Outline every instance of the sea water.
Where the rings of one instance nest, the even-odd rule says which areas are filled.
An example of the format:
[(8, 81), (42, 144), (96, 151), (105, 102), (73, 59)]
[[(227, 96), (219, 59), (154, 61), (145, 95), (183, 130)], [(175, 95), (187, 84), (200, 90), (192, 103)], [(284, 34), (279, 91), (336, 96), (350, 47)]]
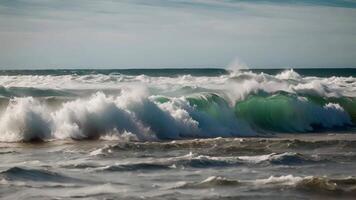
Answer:
[(353, 199), (356, 195), (356, 140), (355, 134), (356, 111), (356, 69), (332, 69), (246, 70), (232, 71), (221, 69), (129, 69), (125, 70), (14, 70), (0, 71), (0, 197), (8, 199), (70, 199), (74, 198), (99, 199), (284, 199), (331, 199), (338, 198)]

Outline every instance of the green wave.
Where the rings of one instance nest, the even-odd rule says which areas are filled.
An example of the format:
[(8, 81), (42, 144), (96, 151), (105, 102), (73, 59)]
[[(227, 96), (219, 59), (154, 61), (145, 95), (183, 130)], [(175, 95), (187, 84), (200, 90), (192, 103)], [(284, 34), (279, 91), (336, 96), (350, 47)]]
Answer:
[(319, 105), (324, 105), (328, 103), (333, 103), (338, 104), (349, 114), (351, 118), (353, 123), (356, 123), (356, 98), (350, 97), (328, 97), (330, 98), (325, 97), (309, 95), (305, 96), (308, 100)]
[[(215, 93), (203, 93), (191, 95), (185, 98), (192, 107), (199, 112), (212, 118), (217, 122), (221, 124), (232, 124), (237, 119), (247, 122), (250, 127), (258, 132), (264, 131), (283, 132), (309, 132), (321, 130), (341, 130), (355, 124), (356, 120), (356, 100), (350, 97), (332, 98), (328, 98), (317, 96), (302, 96), (285, 92), (280, 92), (272, 94), (261, 92), (255, 95), (251, 95), (246, 99), (241, 101), (237, 101), (233, 107), (222, 97)], [(170, 98), (161, 96), (155, 98), (155, 102), (162, 103), (170, 101)], [(204, 121), (199, 125), (205, 126)]]
[[(282, 93), (278, 93), (276, 94), (267, 96), (265, 95), (259, 95), (251, 96), (246, 100), (236, 103), (235, 110), (236, 115), (248, 121), (253, 126), (260, 129), (269, 130), (280, 132), (304, 132), (313, 131), (320, 128), (327, 129), (344, 126), (350, 124), (350, 116), (353, 122), (355, 121), (355, 101), (348, 98), (341, 98), (327, 99), (319, 97), (298, 96), (294, 94)], [(326, 106), (330, 103), (337, 104), (342, 107), (341, 109), (332, 105)]]
[(328, 101), (330, 102), (337, 103), (344, 108), (346, 112), (350, 115), (354, 124), (356, 123), (356, 98), (346, 97), (342, 97), (344, 98), (329, 98)]
[(220, 111), (230, 109), (228, 103), (223, 98), (216, 94), (212, 93), (203, 93), (203, 94), (192, 96), (185, 98), (188, 100), (189, 104), (194, 106), (194, 107), (200, 111), (202, 111), (217, 119), (221, 119), (223, 114), (225, 114)]

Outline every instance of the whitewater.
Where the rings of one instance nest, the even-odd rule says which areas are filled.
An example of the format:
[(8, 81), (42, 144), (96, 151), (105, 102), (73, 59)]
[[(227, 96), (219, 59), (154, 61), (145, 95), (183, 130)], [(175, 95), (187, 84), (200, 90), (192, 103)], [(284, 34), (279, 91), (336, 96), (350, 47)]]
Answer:
[(248, 70), (232, 71), (220, 69), (190, 69), (158, 70), (74, 70), (2, 71), (0, 78), (0, 141), (5, 142), (30, 141), (39, 140), (46, 141), (62, 139), (107, 139), (145, 141), (173, 139), (272, 135), (276, 133), (308, 133), (352, 130), (356, 121), (356, 79), (351, 72), (349, 76), (337, 76), (340, 70), (335, 69), (336, 75), (324, 77), (300, 74), (293, 69), (276, 71), (258, 71)]
[(208, 69), (123, 69), (115, 70), (0, 70), (0, 199), (183, 199), (331, 199), (355, 199), (356, 191), (356, 128), (356, 69), (246, 69), (242, 70)]

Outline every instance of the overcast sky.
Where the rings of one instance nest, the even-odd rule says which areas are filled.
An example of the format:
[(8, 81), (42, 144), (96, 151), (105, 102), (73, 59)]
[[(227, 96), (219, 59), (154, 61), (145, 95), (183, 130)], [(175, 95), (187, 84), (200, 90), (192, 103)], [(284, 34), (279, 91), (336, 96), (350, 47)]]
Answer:
[(62, 0), (0, 0), (0, 68), (6, 69), (24, 68), (28, 69), (43, 68), (101, 68), (186, 67), (223, 67), (237, 59), (251, 67), (356, 67), (356, 1), (350, 0), (317, 1), (305, 0), (298, 1), (284, 0), (266, 1), (227, 0)]

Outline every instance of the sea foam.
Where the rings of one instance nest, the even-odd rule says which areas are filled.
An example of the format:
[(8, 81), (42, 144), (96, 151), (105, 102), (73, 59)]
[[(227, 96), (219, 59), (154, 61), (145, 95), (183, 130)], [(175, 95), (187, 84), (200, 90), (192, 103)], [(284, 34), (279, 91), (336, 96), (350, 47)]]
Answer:
[(69, 75), (50, 76), (41, 75), (1, 76), (0, 83), (3, 87), (2, 91), (0, 125), (0, 140), (5, 142), (41, 140), (68, 139), (112, 139), (149, 140), (218, 137), (247, 136), (253, 136), (270, 132), (307, 132), (339, 129), (343, 127), (352, 126), (356, 119), (355, 80), (351, 77), (304, 77), (292, 70), (288, 70), (276, 75), (270, 75), (263, 73), (256, 73), (249, 71), (241, 71), (215, 76), (194, 76), (190, 75), (168, 76), (127, 75), (117, 74)]

